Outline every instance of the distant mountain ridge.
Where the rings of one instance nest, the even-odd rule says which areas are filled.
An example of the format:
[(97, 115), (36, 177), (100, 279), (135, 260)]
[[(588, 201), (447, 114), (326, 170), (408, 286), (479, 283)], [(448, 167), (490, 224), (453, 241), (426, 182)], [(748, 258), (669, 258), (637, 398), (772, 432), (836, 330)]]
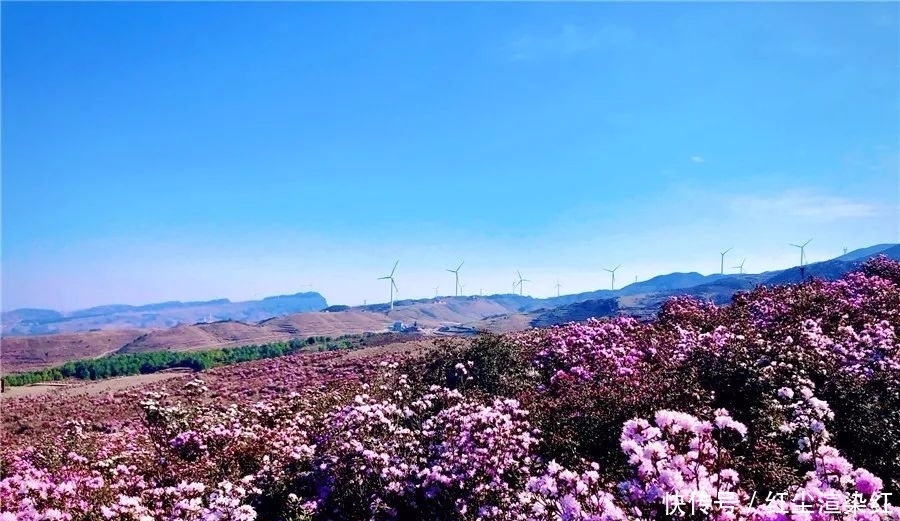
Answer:
[(172, 301), (142, 305), (104, 305), (66, 313), (54, 310), (26, 308), (2, 312), (2, 335), (7, 336), (35, 335), (84, 331), (98, 329), (123, 328), (153, 329), (210, 321), (233, 320), (248, 322), (257, 322), (265, 319), (299, 312), (320, 311), (328, 306), (324, 297), (315, 291), (269, 297), (259, 300), (233, 302), (228, 299), (183, 302)]
[[(487, 316), (465, 325), (502, 331), (521, 329), (523, 324), (539, 327), (573, 321), (580, 321), (590, 316), (600, 317), (623, 314), (646, 318), (652, 317), (665, 300), (673, 296), (693, 296), (713, 301), (718, 304), (727, 304), (736, 292), (750, 290), (759, 285), (794, 283), (801, 281), (801, 271), (799, 267), (753, 274), (718, 274), (704, 275), (694, 272), (679, 272), (661, 275), (614, 290), (602, 289), (557, 297), (539, 298), (508, 293), (482, 296), (444, 297), (394, 301), (394, 314), (439, 302), (462, 302), (472, 300), (483, 300), (502, 305), (508, 312), (495, 316)], [(860, 267), (864, 261), (882, 254), (900, 261), (900, 244), (882, 244), (853, 251), (834, 259), (803, 266), (803, 278), (815, 277), (834, 280)], [(389, 309), (387, 302), (365, 306), (366, 311), (387, 313)], [(349, 309), (364, 310), (360, 305)]]
[(865, 248), (861, 248), (847, 253), (833, 260), (849, 262), (863, 260), (867, 259), (882, 253), (890, 257), (896, 254), (896, 249), (900, 244), (885, 243)]
[(800, 267), (795, 267), (756, 274), (721, 274), (703, 275), (695, 272), (666, 274), (629, 285), (615, 291), (603, 290), (543, 299), (535, 299), (513, 295), (500, 295), (481, 298), (502, 299), (519, 308), (518, 316), (488, 317), (472, 325), (479, 328), (484, 327), (498, 331), (510, 331), (522, 328), (522, 323), (534, 327), (542, 327), (574, 321), (582, 321), (589, 317), (603, 317), (623, 314), (645, 319), (654, 316), (666, 299), (675, 296), (691, 296), (711, 301), (720, 305), (729, 303), (736, 292), (753, 290), (756, 286), (795, 283), (805, 278), (815, 277), (827, 280), (836, 280), (848, 273), (859, 269), (865, 261), (879, 255), (884, 255), (895, 260), (900, 260), (900, 244), (882, 244), (853, 251), (834, 259), (810, 264), (803, 267), (802, 274)]
[[(820, 278), (827, 280), (834, 280), (838, 279), (847, 273), (858, 269), (867, 260), (882, 254), (894, 260), (900, 260), (900, 244), (883, 244), (876, 246), (856, 250), (831, 260), (810, 264), (803, 267), (803, 276)], [(801, 267), (793, 267), (774, 274), (765, 280), (765, 284), (781, 284), (795, 282), (801, 278)]]
[[(397, 301), (392, 311), (386, 303), (363, 306), (327, 305), (323, 297), (314, 292), (265, 298), (261, 300), (235, 303), (224, 299), (195, 303), (170, 302), (138, 306), (102, 306), (67, 314), (52, 310), (20, 309), (3, 314), (4, 335), (0, 366), (5, 372), (46, 367), (66, 361), (99, 356), (111, 353), (206, 349), (329, 335), (385, 331), (398, 321), (451, 334), (484, 330), (503, 333), (609, 316), (624, 315), (651, 320), (665, 300), (676, 295), (694, 296), (721, 304), (727, 304), (737, 291), (752, 290), (755, 286), (799, 282), (801, 275), (799, 267), (759, 274), (701, 275), (696, 273), (676, 273), (660, 276), (613, 291), (602, 290), (542, 299), (513, 294), (449, 297)], [(850, 253), (839, 258), (804, 266), (803, 277), (816, 276), (832, 280), (860, 267), (862, 262), (881, 253), (900, 261), (900, 245), (880, 245)], [(65, 328), (75, 332), (65, 334), (40, 334), (57, 332)], [(167, 325), (176, 320), (180, 323), (174, 327)], [(106, 316), (101, 311), (115, 311)]]
[[(528, 315), (528, 321), (543, 325), (583, 319), (587, 316), (604, 316), (623, 314), (648, 317), (652, 315), (667, 298), (677, 295), (691, 295), (726, 304), (736, 292), (749, 290), (760, 284), (766, 285), (798, 282), (801, 278), (800, 266), (755, 274), (718, 274), (704, 275), (694, 272), (679, 272), (661, 275), (614, 290), (603, 289), (549, 298), (537, 298), (509, 293), (483, 296), (446, 297), (399, 300), (394, 302), (394, 311), (389, 313), (389, 305), (383, 302), (364, 306), (329, 306), (324, 297), (315, 292), (267, 297), (257, 301), (235, 302), (225, 299), (195, 302), (174, 301), (137, 306), (121, 305), (98, 306), (69, 313), (40, 309), (17, 309), (2, 314), (2, 332), (4, 336), (21, 336), (120, 328), (150, 329), (171, 327), (181, 324), (226, 320), (255, 323), (293, 313), (359, 311), (386, 313), (399, 318), (428, 318), (431, 306), (442, 302), (452, 307), (471, 308), (471, 301), (484, 301), (493, 314), (510, 315)], [(859, 249), (830, 260), (803, 266), (802, 276), (834, 280), (859, 267), (866, 260), (881, 254), (900, 261), (900, 244), (881, 244)], [(460, 315), (472, 316), (471, 310)]]

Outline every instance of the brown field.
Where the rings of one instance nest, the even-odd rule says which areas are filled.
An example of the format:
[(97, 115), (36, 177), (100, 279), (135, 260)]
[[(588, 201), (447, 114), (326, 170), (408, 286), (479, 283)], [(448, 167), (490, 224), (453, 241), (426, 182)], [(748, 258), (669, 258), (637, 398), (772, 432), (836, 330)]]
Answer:
[(137, 425), (141, 412), (137, 405), (142, 392), (153, 390), (167, 392), (177, 397), (185, 383), (195, 378), (203, 378), (210, 390), (208, 398), (224, 405), (289, 394), (336, 383), (344, 385), (367, 380), (382, 360), (395, 360), (422, 353), (435, 345), (432, 341), (419, 339), (351, 350), (299, 354), (226, 366), (200, 372), (168, 372), (119, 378), (96, 382), (74, 384), (62, 387), (32, 386), (20, 388), (2, 396), (0, 422), (0, 444), (26, 445), (59, 432), (63, 423), (70, 419), (83, 419), (94, 429), (102, 430), (128, 424)]
[(190, 325), (180, 325), (172, 328), (152, 331), (135, 339), (119, 349), (119, 353), (136, 353), (152, 351), (163, 351), (167, 350), (180, 351), (204, 349), (218, 347), (229, 347), (235, 345), (259, 344), (287, 340), (293, 337), (265, 327), (237, 322), (223, 322), (219, 323)]
[(162, 381), (192, 373), (189, 369), (180, 369), (163, 371), (156, 373), (113, 378), (96, 381), (81, 381), (77, 380), (47, 383), (13, 387), (6, 389), (0, 396), (0, 403), (9, 399), (21, 397), (32, 397), (44, 395), (51, 395), (55, 397), (65, 397), (69, 398), (80, 395), (90, 396), (116, 392), (138, 386)]
[(299, 336), (321, 335), (326, 336), (339, 336), (343, 334), (357, 334), (369, 331), (377, 332), (385, 329), (396, 320), (405, 320), (399, 317), (396, 310), (389, 314), (351, 310), (353, 311), (305, 313), (289, 315), (264, 321), (262, 325), (273, 330), (285, 333), (290, 337)]
[(489, 316), (510, 313), (509, 309), (501, 304), (496, 302), (484, 299), (462, 300), (448, 300), (439, 301), (396, 308), (390, 315), (393, 320), (401, 320), (405, 322), (417, 321), (426, 327), (434, 327), (451, 324), (461, 324), (482, 319)]
[(486, 330), (495, 333), (507, 333), (527, 330), (530, 326), (530, 321), (535, 318), (535, 314), (515, 313), (513, 314), (505, 314), (484, 319), (468, 324), (467, 325), (474, 327), (479, 330)]
[(22, 337), (5, 337), (0, 340), (0, 368), (3, 374), (39, 369), (58, 365), (74, 359), (99, 357), (116, 351), (146, 332), (141, 330), (123, 329), (116, 330)]
[[(483, 299), (449, 300), (397, 307), (394, 311), (387, 313), (357, 311), (300, 313), (271, 319), (253, 325), (235, 321), (176, 326), (171, 328), (150, 330), (116, 330), (23, 337), (3, 337), (0, 352), (0, 373), (5, 374), (52, 367), (68, 361), (102, 356), (113, 353), (135, 353), (168, 350), (197, 350), (281, 341), (310, 336), (335, 336), (383, 331), (397, 320), (407, 323), (417, 322), (422, 328), (434, 328), (444, 325), (474, 323), (490, 316), (510, 313), (503, 305)], [(521, 319), (514, 319), (487, 329), (502, 332), (524, 329)]]

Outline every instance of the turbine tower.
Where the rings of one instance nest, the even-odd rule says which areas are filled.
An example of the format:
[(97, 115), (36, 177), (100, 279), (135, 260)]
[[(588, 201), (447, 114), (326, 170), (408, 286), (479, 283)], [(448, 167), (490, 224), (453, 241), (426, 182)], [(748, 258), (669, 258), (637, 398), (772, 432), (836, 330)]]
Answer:
[(814, 239), (810, 238), (809, 240), (804, 243), (800, 245), (791, 243), (791, 246), (799, 248), (801, 255), (800, 266), (802, 269), (805, 264), (806, 259), (805, 254), (805, 247)]
[(397, 289), (398, 294), (399, 292), (395, 283), (393, 276), (397, 267), (399, 260), (397, 260), (391, 272), (388, 276), (378, 278), (378, 280), (390, 280), (390, 310), (393, 311), (394, 290)]
[(617, 268), (609, 269), (604, 269), (604, 271), (611, 273), (611, 289), (614, 290), (615, 280), (615, 271), (619, 269), (621, 266), (621, 264), (616, 267)]
[(734, 248), (732, 247), (731, 247), (724, 251), (725, 252), (720, 252), (721, 257), (720, 268), (720, 274), (724, 276), (724, 256)]
[(435, 298), (439, 297), (438, 296), (438, 294), (439, 286), (437, 286), (433, 288), (435, 293)]
[(843, 248), (843, 254), (846, 255), (848, 249), (845, 245)]
[(743, 274), (743, 267), (746, 259), (743, 259), (741, 263), (737, 266), (731, 267), (734, 269), (739, 269), (739, 273), (742, 274)]
[(561, 284), (560, 284), (558, 279), (557, 279), (555, 287), (557, 288), (557, 297), (561, 296), (560, 295), (560, 290)]
[(455, 292), (455, 296), (459, 296), (459, 292), (460, 286), (459, 284), (458, 273), (461, 267), (464, 263), (464, 261), (460, 263), (460, 264), (455, 270), (449, 269), (445, 270), (452, 273), (454, 273), (455, 277), (455, 286), (456, 290)]
[(800, 249), (801, 258), (800, 263), (800, 274), (801, 282), (805, 280), (805, 260), (806, 262), (805, 253), (805, 247), (812, 241), (812, 237), (810, 239), (801, 245), (791, 243), (790, 245), (796, 247)]
[(523, 294), (523, 283), (526, 282), (530, 282), (530, 280), (528, 279), (524, 279), (519, 271), (517, 269), (517, 273), (519, 277), (518, 281), (515, 284), (519, 286), (520, 294), (521, 297)]
[(458, 285), (459, 287), (459, 291), (462, 292), (462, 288), (463, 289), (465, 285), (464, 284), (460, 284)]

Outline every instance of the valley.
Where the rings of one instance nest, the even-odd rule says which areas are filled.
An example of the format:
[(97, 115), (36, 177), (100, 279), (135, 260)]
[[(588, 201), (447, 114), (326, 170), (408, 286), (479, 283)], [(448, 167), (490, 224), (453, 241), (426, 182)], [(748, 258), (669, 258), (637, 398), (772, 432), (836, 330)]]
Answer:
[[(292, 297), (274, 297), (246, 304), (260, 313), (260, 302), (279, 302), (281, 312), (318, 301), (323, 310), (294, 312), (280, 316), (269, 316), (257, 322), (245, 322), (235, 319), (145, 329), (109, 327), (96, 331), (41, 335), (3, 335), (0, 356), (0, 373), (5, 374), (49, 368), (69, 361), (110, 355), (162, 351), (196, 351), (284, 341), (312, 336), (338, 336), (389, 331), (398, 320), (405, 326), (416, 324), (426, 336), (481, 331), (506, 333), (588, 319), (592, 317), (629, 316), (645, 320), (651, 318), (667, 299), (674, 296), (693, 296), (721, 304), (728, 303), (736, 292), (749, 290), (758, 285), (782, 284), (800, 279), (799, 267), (763, 274), (703, 276), (695, 273), (672, 273), (629, 285), (617, 291), (603, 290), (541, 299), (511, 294), (439, 298), (395, 301), (393, 311), (384, 304), (333, 307), (342, 311), (328, 311), (317, 293), (298, 294)], [(804, 276), (834, 280), (853, 270), (866, 260), (880, 254), (900, 260), (900, 245), (886, 244), (851, 252), (835, 259), (804, 266)], [(36, 311), (18, 310), (4, 313), (4, 319), (15, 320), (9, 329), (22, 328), (26, 316), (43, 328)], [(109, 317), (117, 317), (123, 310), (108, 305)], [(242, 317), (250, 312), (228, 302)], [(169, 303), (146, 306), (163, 311)], [(44, 309), (43, 316), (56, 316)], [(440, 331), (452, 327), (452, 331)]]

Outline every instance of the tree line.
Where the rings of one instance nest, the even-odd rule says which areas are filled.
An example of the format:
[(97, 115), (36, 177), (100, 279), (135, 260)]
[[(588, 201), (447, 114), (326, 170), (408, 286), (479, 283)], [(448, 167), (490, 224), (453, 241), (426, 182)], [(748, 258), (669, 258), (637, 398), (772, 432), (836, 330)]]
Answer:
[(51, 368), (27, 372), (10, 374), (2, 377), (3, 387), (28, 385), (38, 383), (57, 381), (69, 378), (85, 380), (97, 380), (114, 377), (147, 374), (174, 368), (185, 368), (200, 371), (214, 367), (262, 359), (279, 357), (303, 351), (328, 351), (353, 347), (355, 343), (349, 335), (337, 338), (318, 336), (259, 345), (255, 344), (232, 348), (223, 348), (188, 352), (160, 351), (130, 354), (116, 354), (100, 358), (70, 362)]

